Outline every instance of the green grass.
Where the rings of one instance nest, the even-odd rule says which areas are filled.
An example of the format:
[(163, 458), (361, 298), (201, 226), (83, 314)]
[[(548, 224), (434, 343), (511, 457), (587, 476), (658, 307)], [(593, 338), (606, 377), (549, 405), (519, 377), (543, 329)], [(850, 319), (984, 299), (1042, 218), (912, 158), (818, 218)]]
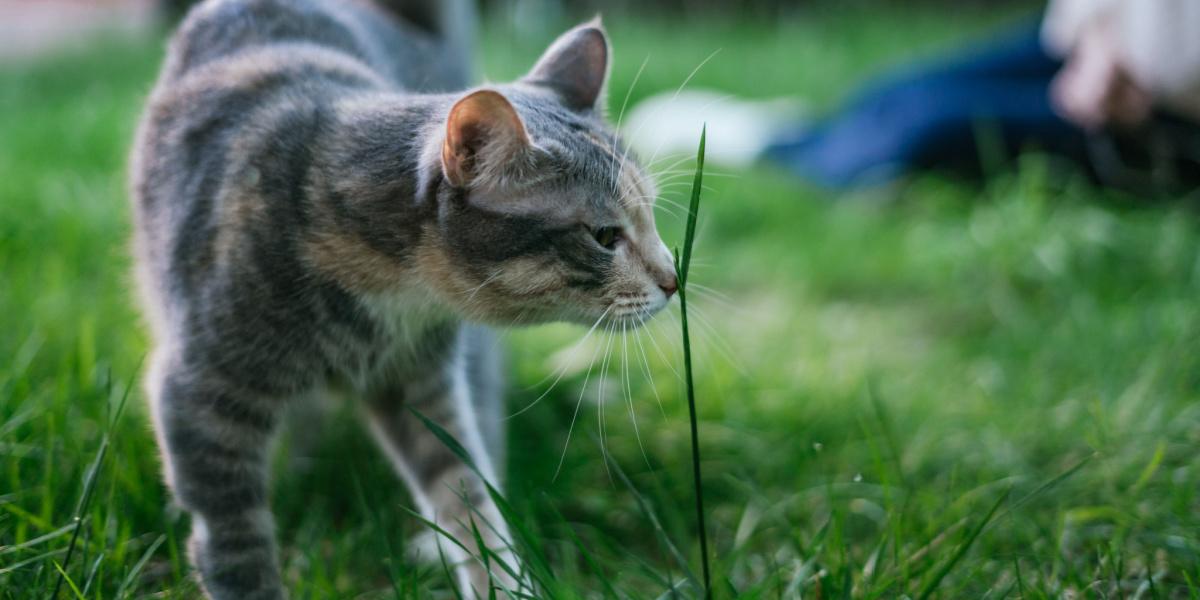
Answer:
[[(1101, 191), (1033, 155), (999, 168), (979, 187), (930, 174), (879, 192), (837, 199), (766, 168), (726, 174), (710, 166), (689, 284), (701, 453), (715, 597), (919, 598), (1200, 597), (1200, 253), (1200, 225), (1188, 198), (1142, 203)], [(64, 578), (59, 597), (195, 597), (181, 549), (188, 525), (167, 503), (136, 377), (147, 345), (130, 298), (125, 159), (134, 121), (161, 57), (161, 44), (106, 41), (80, 53), (0, 69), (0, 524), (0, 599), (45, 597)], [(649, 382), (636, 341), (594, 336), (572, 357), (581, 329), (554, 325), (511, 334), (513, 412), (544, 394), (559, 367), (566, 375), (537, 406), (511, 421), (508, 497), (541, 574), (552, 573), (554, 597), (659, 597), (677, 582), (679, 597), (696, 597), (700, 569), (677, 319), (665, 314), (651, 330), (662, 352), (647, 344)], [(951, 44), (1005, 17), (983, 8), (964, 15), (933, 7), (878, 8), (853, 3), (770, 24), (606, 18), (614, 42), (613, 103), (621, 101), (643, 59), (650, 58), (631, 100), (678, 87), (694, 67), (719, 48), (690, 84), (759, 97), (799, 91), (824, 107), (885, 64)], [(443, 569), (406, 563), (404, 540), (421, 529), (400, 484), (344, 408), (300, 462), (280, 456), (274, 490), (285, 572), (295, 598), (451, 597)], [(485, 40), (484, 73), (497, 81), (520, 73), (554, 33), (492, 23)], [(679, 245), (683, 224), (663, 210), (660, 224), (670, 246)], [(605, 369), (587, 367), (600, 343), (612, 352)], [(585, 401), (564, 457), (563, 450), (577, 401)], [(667, 198), (687, 202), (684, 186), (668, 189)]]

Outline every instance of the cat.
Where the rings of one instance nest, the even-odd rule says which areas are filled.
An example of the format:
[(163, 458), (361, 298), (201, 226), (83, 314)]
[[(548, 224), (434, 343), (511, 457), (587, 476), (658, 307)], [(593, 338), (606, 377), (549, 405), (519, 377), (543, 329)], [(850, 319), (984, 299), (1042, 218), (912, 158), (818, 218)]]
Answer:
[[(486, 546), (504, 557), (511, 547), (507, 526), (483, 484), (500, 485), (503, 451), (501, 371), (491, 328), (559, 321), (639, 325), (666, 305), (677, 288), (672, 258), (654, 228), (654, 183), (603, 119), (610, 55), (609, 39), (598, 19), (569, 30), (552, 44), (525, 77), (511, 83), (468, 89), (471, 11), (466, 1), (208, 0), (193, 9), (175, 34), (136, 135), (131, 166), (135, 261), (144, 315), (154, 340), (145, 385), (167, 483), (176, 502), (192, 516), (188, 555), (205, 593), (214, 600), (285, 598), (268, 495), (268, 449), (284, 410), (298, 397), (345, 389), (361, 404), (366, 423), (424, 514), (477, 554), (479, 549), (467, 525), (474, 516)], [(485, 597), (491, 584), (512, 588), (528, 585), (443, 543), (464, 594)], [(462, 441), (478, 471), (472, 470), (414, 416), (411, 406)]]

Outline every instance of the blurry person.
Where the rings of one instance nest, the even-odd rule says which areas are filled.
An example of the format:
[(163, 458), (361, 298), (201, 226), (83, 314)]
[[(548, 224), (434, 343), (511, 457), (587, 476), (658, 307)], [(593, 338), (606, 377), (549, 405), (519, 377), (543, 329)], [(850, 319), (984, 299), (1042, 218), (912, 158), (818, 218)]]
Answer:
[[(653, 152), (690, 151), (701, 119), (709, 122), (713, 149), (728, 140), (730, 162), (737, 164), (762, 156), (813, 182), (835, 188), (890, 181), (913, 170), (938, 167), (978, 174), (984, 161), (980, 153), (994, 149), (1009, 157), (1031, 147), (1073, 160), (1102, 182), (1140, 192), (1190, 189), (1200, 183), (1200, 0), (1054, 0), (1040, 21), (1030, 21), (945, 59), (906, 67), (864, 87), (829, 115), (808, 123), (783, 124), (777, 103), (745, 102), (702, 92), (652, 98), (635, 109), (628, 121), (634, 144)], [(682, 115), (693, 115), (692, 122), (681, 128)]]

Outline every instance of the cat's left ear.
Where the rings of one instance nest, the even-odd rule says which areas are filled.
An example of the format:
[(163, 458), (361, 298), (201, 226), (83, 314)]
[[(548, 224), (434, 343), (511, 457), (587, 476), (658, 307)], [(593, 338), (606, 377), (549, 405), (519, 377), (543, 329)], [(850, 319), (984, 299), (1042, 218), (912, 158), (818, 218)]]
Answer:
[(571, 29), (559, 37), (546, 51), (524, 81), (546, 87), (556, 92), (566, 105), (574, 111), (598, 110), (605, 100), (605, 90), (608, 78), (610, 49), (608, 38), (598, 17), (589, 22)]
[(468, 187), (489, 173), (503, 169), (506, 164), (531, 145), (523, 123), (512, 104), (499, 92), (484, 89), (468, 94), (453, 105), (446, 120), (446, 130), (441, 152), (441, 160), (444, 175), (451, 184), (457, 187)]

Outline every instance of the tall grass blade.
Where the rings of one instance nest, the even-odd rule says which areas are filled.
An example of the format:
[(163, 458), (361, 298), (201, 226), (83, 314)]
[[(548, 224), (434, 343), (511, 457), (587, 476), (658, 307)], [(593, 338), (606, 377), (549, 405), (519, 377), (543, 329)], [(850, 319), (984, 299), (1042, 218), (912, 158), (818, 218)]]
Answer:
[(651, 524), (660, 543), (684, 571), (684, 575), (694, 582), (698, 579), (690, 568), (686, 559), (671, 540), (657, 515), (643, 495), (638, 491), (626, 474), (615, 461), (608, 458), (612, 470), (631, 493), (639, 509)]
[(377, 513), (366, 499), (366, 494), (356, 470), (352, 475), (356, 495), (361, 509), (368, 515), (372, 522), (375, 530), (380, 532), (384, 549), (387, 554), (387, 575), (395, 597), (400, 600), (403, 596), (394, 572), (396, 560), (389, 536)]
[(132, 589), (145, 566), (158, 548), (167, 540), (167, 536), (162, 534), (147, 548), (125, 577), (113, 597), (118, 599), (125, 598), (128, 590)]
[(691, 195), (688, 216), (686, 224), (682, 259), (676, 258), (682, 270), (678, 271), (680, 296), (682, 301), (689, 272), (698, 214), (700, 195), (702, 186), (706, 138), (706, 124), (702, 129), (697, 156), (697, 163)]
[(918, 596), (918, 600), (924, 600), (932, 594), (944, 578), (962, 558), (990, 522), (1009, 495), (1012, 489), (1004, 491), (974, 529), (970, 533), (947, 562), (941, 568), (937, 570), (932, 578)]
[(706, 131), (706, 124), (702, 130), (697, 156), (697, 161), (686, 228), (682, 256), (677, 249), (675, 258), (681, 311), (681, 320), (685, 369), (685, 383), (690, 418), (692, 462), (698, 533), (701, 549), (701, 558), (705, 598), (710, 598), (712, 591), (704, 510), (698, 433), (697, 414), (695, 402), (693, 373), (688, 320), (686, 287), (692, 252), (703, 177)]
[(547, 505), (560, 523), (563, 530), (579, 552), (581, 558), (587, 567), (596, 577), (603, 589), (604, 598), (620, 598), (604, 571), (600, 566), (574, 530), (556, 507), (547, 502)]
[(62, 566), (56, 561), (52, 562), (60, 577), (60, 581), (66, 580), (70, 588), (74, 593), (75, 597), (79, 600), (86, 600), (79, 588), (64, 570)]
[[(479, 477), (483, 482), (488, 493), (508, 525), (514, 538), (511, 542), (518, 544), (524, 552), (522, 556), (525, 560), (529, 569), (528, 573), (543, 589), (543, 593), (550, 594), (549, 583), (555, 581), (555, 577), (535, 536), (517, 512), (498, 490), (489, 483), (478, 468), (467, 450), (445, 429), (414, 408), (409, 407), (410, 411), (420, 420), (429, 431)], [(508, 566), (503, 561), (499, 561), (502, 567)], [(444, 535), (450, 535), (436, 527)], [(450, 540), (461, 547), (455, 539)]]
[[(73, 520), (75, 528), (69, 541), (66, 554), (61, 567), (55, 563), (60, 575), (55, 585), (51, 598), (57, 598), (65, 580), (74, 587), (74, 583), (66, 576), (65, 570), (69, 565), (78, 541), (84, 520), (84, 516), (90, 505), (99, 478), (99, 474), (108, 451), (113, 428), (122, 415), (134, 386), (131, 381), (127, 386), (115, 411), (108, 420), (96, 457), (86, 475), (83, 494), (76, 508)], [(135, 372), (140, 372), (141, 364), (140, 361)]]

